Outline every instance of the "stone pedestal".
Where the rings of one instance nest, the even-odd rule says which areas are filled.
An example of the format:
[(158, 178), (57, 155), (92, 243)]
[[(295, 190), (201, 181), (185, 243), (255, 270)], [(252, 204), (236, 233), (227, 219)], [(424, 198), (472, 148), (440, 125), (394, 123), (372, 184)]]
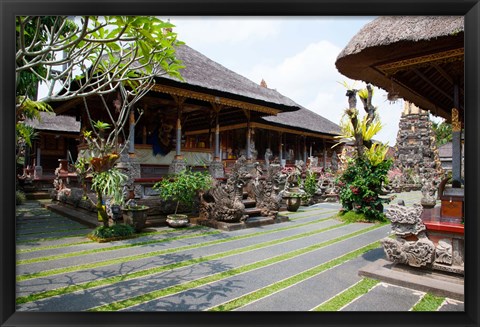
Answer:
[[(123, 151), (120, 156), (119, 162), (115, 166), (128, 176), (128, 179), (125, 185), (124, 193), (132, 191), (134, 192), (134, 197), (139, 199), (142, 195), (142, 191), (140, 186), (134, 183), (135, 179), (141, 178), (141, 168), (139, 163), (135, 156), (132, 156), (127, 153), (127, 151)], [(128, 199), (128, 193), (123, 196)]]
[(223, 165), (221, 161), (215, 161), (215, 160), (210, 163), (209, 170), (210, 175), (214, 178), (224, 178), (224, 169)]
[(35, 166), (34, 171), (34, 177), (35, 179), (40, 178), (42, 177), (43, 173), (43, 167), (41, 166)]
[(171, 164), (170, 164), (168, 173), (171, 174), (177, 174), (186, 169), (186, 164), (184, 160), (182, 159), (174, 159)]

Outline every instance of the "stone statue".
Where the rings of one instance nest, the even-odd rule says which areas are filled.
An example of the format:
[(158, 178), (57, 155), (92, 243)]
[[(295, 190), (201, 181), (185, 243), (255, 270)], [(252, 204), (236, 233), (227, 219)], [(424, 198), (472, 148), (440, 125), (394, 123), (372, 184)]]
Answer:
[(282, 197), (279, 191), (279, 187), (278, 183), (280, 179), (279, 176), (281, 173), (281, 169), (280, 165), (271, 164), (267, 171), (267, 175), (264, 180), (257, 177), (253, 183), (253, 188), (255, 196), (256, 204), (257, 208), (261, 208), (261, 215), (267, 217), (276, 218), (281, 204)]
[(210, 220), (214, 220), (233, 223), (244, 221), (249, 216), (245, 214), (245, 206), (242, 201), (243, 193), (243, 188), (252, 178), (251, 170), (247, 165), (246, 158), (242, 155), (235, 163), (225, 185), (217, 181), (215, 185), (201, 196), (200, 203), (200, 217)]
[(270, 148), (267, 148), (265, 152), (265, 159), (264, 157), (265, 163), (265, 169), (268, 169), (270, 165), (270, 159), (273, 158), (273, 153)]
[(435, 261), (435, 247), (432, 241), (429, 240), (426, 234), (426, 228), (421, 219), (421, 215), (423, 210), (422, 206), (415, 203), (413, 207), (408, 207), (396, 205), (392, 205), (386, 209), (386, 216), (391, 222), (392, 229), (396, 236), (396, 239), (384, 238), (381, 242), (388, 260), (397, 263), (407, 264), (414, 267), (430, 266)]

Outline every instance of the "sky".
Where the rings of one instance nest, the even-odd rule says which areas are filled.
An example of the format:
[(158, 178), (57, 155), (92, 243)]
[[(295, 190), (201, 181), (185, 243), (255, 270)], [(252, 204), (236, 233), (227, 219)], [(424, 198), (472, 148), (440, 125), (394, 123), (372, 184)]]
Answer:
[[(348, 105), (344, 82), (357, 89), (365, 88), (366, 84), (360, 81), (352, 81), (338, 72), (335, 66), (335, 60), (341, 51), (361, 28), (376, 17), (204, 17), (185, 16), (181, 17), (160, 17), (176, 25), (174, 30), (178, 35), (178, 39), (227, 68), (257, 83), (264, 79), (270, 89), (274, 89), (308, 109), (338, 124), (345, 109)], [(375, 139), (395, 146), (399, 120), (403, 107), (403, 99), (392, 104), (388, 101), (384, 90), (375, 88), (373, 101), (384, 127)], [(358, 110), (364, 115), (363, 106)]]

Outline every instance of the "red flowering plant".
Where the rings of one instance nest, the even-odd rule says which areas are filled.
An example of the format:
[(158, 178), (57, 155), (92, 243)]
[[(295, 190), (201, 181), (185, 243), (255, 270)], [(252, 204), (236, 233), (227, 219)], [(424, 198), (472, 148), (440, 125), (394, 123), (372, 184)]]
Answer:
[(370, 161), (356, 158), (350, 162), (341, 176), (337, 180), (337, 186), (341, 188), (339, 194), (343, 209), (343, 212), (353, 211), (364, 214), (368, 220), (386, 221), (383, 212), (383, 204), (390, 202), (390, 199), (384, 199), (379, 196), (381, 190), (382, 184), (387, 181), (386, 175), (392, 163), (392, 160), (386, 160), (373, 167)]

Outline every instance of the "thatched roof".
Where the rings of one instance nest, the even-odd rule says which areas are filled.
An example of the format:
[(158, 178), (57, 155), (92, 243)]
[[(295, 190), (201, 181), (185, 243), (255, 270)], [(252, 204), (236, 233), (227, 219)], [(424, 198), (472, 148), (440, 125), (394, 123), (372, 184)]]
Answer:
[[(397, 93), (401, 97), (425, 110), (429, 110), (433, 114), (451, 120), (451, 110), (454, 106), (453, 95), (453, 84), (456, 80), (463, 94), (464, 58), (463, 54), (464, 42), (464, 21), (462, 16), (396, 16), (394, 17), (380, 17), (365, 25), (351, 40), (338, 56), (336, 62), (336, 66), (339, 72), (352, 79), (365, 81), (388, 91), (392, 94)], [(459, 109), (463, 112), (463, 97), (460, 97)]]
[(35, 119), (32, 120), (28, 119), (24, 123), (33, 127), (37, 130), (63, 132), (80, 133), (81, 124), (79, 120), (78, 122), (75, 117), (62, 115), (56, 115), (55, 113), (47, 112), (40, 112), (41, 120)]
[(286, 112), (280, 113), (276, 116), (269, 116), (260, 118), (268, 122), (288, 127), (291, 127), (296, 129), (300, 129), (317, 133), (335, 135), (340, 135), (341, 131), (340, 126), (327, 119), (308, 109), (301, 107), (301, 109), (297, 111), (291, 112)]
[(276, 91), (276, 90), (266, 88), (232, 71), (195, 50), (186, 45), (183, 45), (176, 48), (176, 57), (181, 60), (183, 65), (187, 67), (179, 71), (184, 79), (183, 82), (173, 77), (166, 75), (161, 76), (162, 79), (168, 79), (180, 83), (184, 86), (188, 85), (198, 87), (211, 92), (222, 92), (227, 94), (234, 98), (241, 97), (250, 100), (265, 102), (267, 104), (272, 104), (284, 110), (290, 111), (299, 109), (299, 105), (292, 100)]
[(378, 18), (364, 26), (351, 40), (338, 56), (337, 60), (350, 55), (358, 53), (368, 48), (391, 45), (395, 43), (408, 41), (413, 42), (426, 41), (452, 35), (464, 31), (463, 16), (384, 16)]

